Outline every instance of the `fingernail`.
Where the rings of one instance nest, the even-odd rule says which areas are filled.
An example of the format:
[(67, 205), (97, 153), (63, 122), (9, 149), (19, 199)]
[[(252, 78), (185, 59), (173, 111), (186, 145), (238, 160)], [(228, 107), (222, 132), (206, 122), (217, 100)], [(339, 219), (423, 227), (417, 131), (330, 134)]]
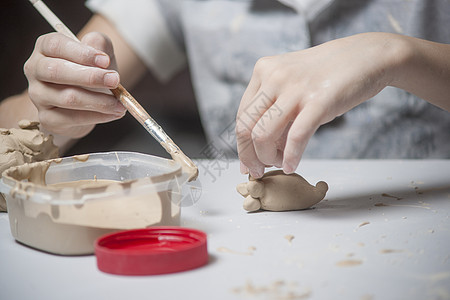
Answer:
[(250, 174), (252, 177), (258, 179), (256, 178), (260, 178), (262, 177), (264, 172), (264, 168), (260, 169), (261, 168), (256, 168), (258, 169), (250, 170)]
[(117, 73), (115, 72), (109, 72), (104, 75), (104, 82), (105, 86), (112, 88), (118, 87), (117, 86), (119, 82), (119, 77)]
[(110, 61), (108, 56), (104, 54), (97, 54), (95, 57), (95, 64), (99, 67), (103, 68), (107, 68), (109, 65)]
[(283, 172), (286, 174), (290, 174), (294, 172), (294, 169), (289, 164), (285, 163), (283, 163)]

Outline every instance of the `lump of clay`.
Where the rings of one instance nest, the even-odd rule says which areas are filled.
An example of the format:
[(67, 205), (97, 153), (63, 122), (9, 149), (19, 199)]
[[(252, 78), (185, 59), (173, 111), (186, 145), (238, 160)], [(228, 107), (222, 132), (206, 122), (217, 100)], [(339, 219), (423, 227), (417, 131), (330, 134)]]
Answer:
[[(53, 138), (51, 135), (46, 137), (39, 129), (39, 123), (26, 120), (21, 120), (18, 125), (21, 128), (17, 129), (16, 128), (8, 129), (0, 128), (0, 179), (2, 172), (13, 166), (17, 166), (26, 163), (36, 162), (58, 157), (58, 148), (53, 143)], [(6, 201), (0, 193), (0, 211), (6, 211)]]
[(275, 211), (299, 210), (308, 208), (318, 203), (324, 198), (328, 188), (327, 182), (319, 181), (315, 186), (310, 185), (304, 178), (297, 174), (286, 174), (281, 170), (266, 172), (261, 179), (255, 179), (249, 176), (249, 182), (238, 184), (237, 190), (245, 199), (243, 206), (245, 210), (250, 211), (264, 210)]

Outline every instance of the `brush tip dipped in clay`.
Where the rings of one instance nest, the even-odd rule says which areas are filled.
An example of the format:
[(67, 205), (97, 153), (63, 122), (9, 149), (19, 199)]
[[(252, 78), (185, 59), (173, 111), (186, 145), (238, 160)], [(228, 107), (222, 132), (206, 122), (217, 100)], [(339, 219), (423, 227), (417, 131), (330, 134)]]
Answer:
[(325, 196), (328, 189), (327, 183), (323, 181), (318, 182), (315, 186), (311, 185), (301, 176), (295, 173), (291, 174), (286, 174), (281, 170), (276, 170), (265, 173), (260, 179), (255, 179), (249, 176), (249, 182), (242, 183), (237, 186), (237, 191), (245, 198), (243, 206), (245, 210), (252, 212), (259, 210), (278, 211), (299, 210), (309, 208), (322, 200)]
[(190, 182), (196, 180), (198, 176), (198, 168), (192, 160), (182, 152), (180, 148), (171, 140), (165, 144), (166, 145), (162, 145), (171, 156), (174, 161), (179, 163), (182, 167), (182, 171), (187, 174), (189, 183)]
[(198, 176), (198, 168), (182, 151), (175, 153), (171, 153), (172, 159), (180, 164), (184, 173), (188, 174), (188, 181), (190, 182), (196, 180)]

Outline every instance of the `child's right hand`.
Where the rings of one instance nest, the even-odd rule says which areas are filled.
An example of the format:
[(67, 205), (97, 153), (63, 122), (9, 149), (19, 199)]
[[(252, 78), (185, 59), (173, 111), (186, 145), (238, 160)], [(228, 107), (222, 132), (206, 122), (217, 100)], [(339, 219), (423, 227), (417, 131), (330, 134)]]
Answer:
[(112, 44), (109, 38), (99, 33), (94, 32), (85, 35), (80, 43), (60, 33), (52, 33), (40, 36), (37, 40), (33, 53), (24, 65), (24, 71), (29, 83), (28, 92), (30, 98), (38, 110), (40, 123), (49, 132), (73, 138), (79, 138), (88, 134), (97, 123), (103, 123), (118, 119), (124, 116), (126, 110), (120, 102), (116, 100), (109, 90), (117, 87), (119, 83), (119, 75), (116, 70), (116, 66)]

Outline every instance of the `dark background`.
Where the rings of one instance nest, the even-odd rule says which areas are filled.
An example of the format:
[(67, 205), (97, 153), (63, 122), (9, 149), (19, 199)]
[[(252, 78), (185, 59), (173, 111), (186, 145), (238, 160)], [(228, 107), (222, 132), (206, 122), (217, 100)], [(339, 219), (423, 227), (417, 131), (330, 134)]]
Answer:
[[(201, 157), (200, 153), (206, 142), (196, 108), (194, 96), (189, 76), (189, 70), (184, 70), (170, 82), (164, 85), (159, 83), (148, 73), (142, 81), (131, 91), (133, 95), (181, 148), (189, 156), (194, 158)], [(34, 8), (28, 0), (1, 0), (0, 9), (0, 100), (12, 95), (20, 93), (27, 88), (27, 81), (23, 73), (23, 65), (33, 51), (35, 40), (39, 36), (54, 30)], [(139, 152), (168, 157), (163, 149), (129, 113), (123, 119), (109, 123), (97, 125), (95, 129), (87, 136), (76, 143), (64, 156), (76, 154), (116, 150)], [(54, 0), (44, 0), (47, 5), (74, 33), (78, 32), (93, 14), (84, 5), (84, 0), (72, 0), (68, 1)], [(140, 99), (151, 99), (152, 107), (145, 106)], [(178, 109), (170, 109), (175, 102)]]

